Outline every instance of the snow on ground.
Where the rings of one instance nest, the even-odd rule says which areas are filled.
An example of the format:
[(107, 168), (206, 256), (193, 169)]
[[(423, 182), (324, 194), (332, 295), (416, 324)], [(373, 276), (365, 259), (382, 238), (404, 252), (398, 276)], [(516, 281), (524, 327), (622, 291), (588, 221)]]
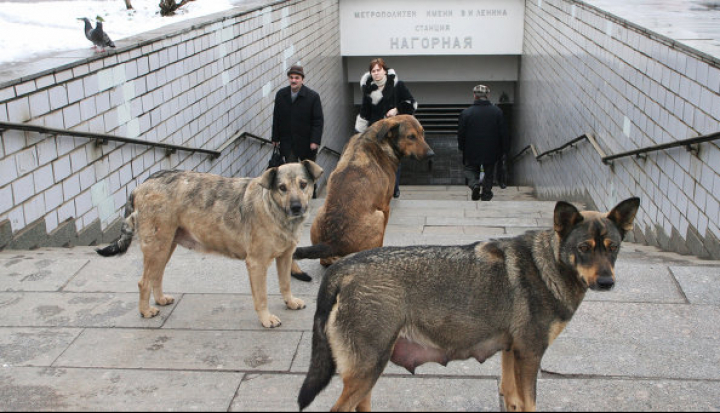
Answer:
[(104, 30), (114, 42), (124, 38), (184, 20), (214, 13), (232, 8), (239, 0), (198, 0), (192, 1), (178, 10), (174, 16), (162, 17), (159, 13), (159, 0), (132, 0), (133, 10), (127, 10), (123, 0), (59, 0), (57, 1), (22, 2), (0, 2), (0, 64), (24, 61), (46, 53), (77, 49), (92, 48), (92, 43), (84, 36), (84, 23), (76, 18), (87, 17), (95, 27), (95, 18), (98, 14), (104, 18)]

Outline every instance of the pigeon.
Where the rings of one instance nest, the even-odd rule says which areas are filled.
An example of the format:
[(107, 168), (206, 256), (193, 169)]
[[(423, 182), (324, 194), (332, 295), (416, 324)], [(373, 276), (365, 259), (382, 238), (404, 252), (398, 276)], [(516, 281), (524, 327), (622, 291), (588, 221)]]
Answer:
[(85, 25), (84, 29), (86, 38), (93, 42), (93, 48), (102, 48), (98, 51), (104, 52), (107, 46), (114, 48), (115, 46), (114, 42), (109, 38), (108, 34), (103, 31), (102, 25), (104, 20), (101, 16), (96, 16), (97, 23), (95, 28), (93, 29), (90, 22), (89, 18), (78, 18), (78, 20), (84, 21)]

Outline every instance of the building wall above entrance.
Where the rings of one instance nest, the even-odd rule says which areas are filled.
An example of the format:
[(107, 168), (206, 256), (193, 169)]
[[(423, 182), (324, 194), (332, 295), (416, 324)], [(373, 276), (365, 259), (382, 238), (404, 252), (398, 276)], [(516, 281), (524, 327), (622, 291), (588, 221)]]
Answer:
[(340, 0), (341, 55), (346, 56), (389, 55), (395, 56), (406, 55), (522, 55), (525, 0), (445, 0), (441, 2), (436, 0), (365, 0)]

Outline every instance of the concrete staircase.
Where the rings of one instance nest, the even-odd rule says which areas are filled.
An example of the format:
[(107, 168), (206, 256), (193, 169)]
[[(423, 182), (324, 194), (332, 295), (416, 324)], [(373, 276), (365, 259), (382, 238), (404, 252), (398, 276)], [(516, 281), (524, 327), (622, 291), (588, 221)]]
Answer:
[(458, 116), (462, 110), (468, 107), (468, 104), (433, 104), (429, 105), (419, 105), (417, 110), (414, 115), (424, 127), (426, 135), (438, 134), (457, 135)]
[[(314, 260), (301, 261), (301, 266), (315, 278), (309, 283), (292, 280), (292, 291), (309, 305), (302, 311), (287, 311), (280, 295), (274, 266), (268, 273), (269, 306), (284, 322), (278, 329), (262, 329), (254, 311), (244, 262), (178, 249), (166, 269), (165, 290), (177, 299), (154, 319), (141, 319), (137, 309), (137, 282), (142, 272), (142, 257), (136, 239), (126, 255), (114, 258), (100, 258), (91, 247), (59, 248), (0, 252), (0, 410), (150, 410), (296, 411), (296, 397), (309, 365), (315, 299), (324, 269)], [(538, 409), (543, 410), (576, 411), (642, 410), (655, 411), (688, 410), (720, 410), (720, 261), (706, 261), (625, 242), (617, 263), (617, 287), (610, 293), (589, 293), (576, 315), (545, 355), (538, 384)], [(512, 236), (533, 228), (550, 228), (555, 202), (535, 200), (531, 188), (494, 189), (495, 196), (491, 202), (470, 201), (470, 190), (463, 186), (401, 186), (401, 198), (392, 200), (386, 245), (455, 244)], [(501, 360), (496, 354), (482, 365), (473, 360), (451, 362), (446, 368), (432, 363), (420, 366), (414, 376), (390, 364), (374, 389), (372, 402), (374, 410), (433, 411), (502, 410), (502, 400), (498, 393)], [(336, 377), (308, 410), (327, 412), (340, 394), (341, 380)], [(311, 217), (305, 227), (301, 243), (308, 246)], [(312, 203), (312, 216), (323, 201), (322, 195)]]

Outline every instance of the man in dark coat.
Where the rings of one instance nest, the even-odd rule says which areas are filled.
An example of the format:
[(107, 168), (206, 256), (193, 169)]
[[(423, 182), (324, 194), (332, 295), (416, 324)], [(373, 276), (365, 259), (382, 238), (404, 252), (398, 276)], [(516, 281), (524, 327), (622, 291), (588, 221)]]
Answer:
[(307, 159), (315, 161), (318, 149), (320, 145), (323, 131), (324, 120), (321, 101), (318, 93), (304, 85), (304, 71), (302, 66), (294, 65), (288, 70), (287, 74), (290, 85), (279, 90), (275, 98), (272, 129), (272, 145), (279, 146), (282, 154), (287, 162), (297, 162)]
[[(459, 115), (458, 132), (458, 145), (463, 154), (464, 173), (472, 192), (472, 199), (476, 201), (480, 199), (488, 202), (493, 196), (492, 189), (495, 164), (503, 154), (507, 152), (509, 143), (507, 129), (501, 109), (488, 100), (489, 88), (484, 85), (478, 85), (473, 88), (474, 100), (473, 105), (466, 109)], [(484, 179), (480, 179), (481, 166), (484, 171)]]

